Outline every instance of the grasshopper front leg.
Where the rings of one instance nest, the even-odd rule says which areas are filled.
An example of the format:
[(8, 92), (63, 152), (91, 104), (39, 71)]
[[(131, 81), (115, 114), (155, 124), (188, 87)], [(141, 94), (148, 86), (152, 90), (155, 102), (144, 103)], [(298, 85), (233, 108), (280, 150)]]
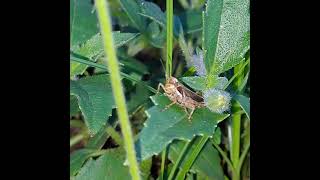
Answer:
[(160, 111), (162, 112), (166, 110), (173, 105), (176, 104), (176, 101), (174, 101), (168, 105), (162, 110)]

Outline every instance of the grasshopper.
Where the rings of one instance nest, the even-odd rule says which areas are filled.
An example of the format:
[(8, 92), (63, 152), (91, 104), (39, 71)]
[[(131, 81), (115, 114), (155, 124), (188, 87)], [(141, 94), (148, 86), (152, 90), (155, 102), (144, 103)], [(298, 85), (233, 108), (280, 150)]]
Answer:
[[(188, 116), (188, 120), (191, 121), (191, 117), (193, 113), (196, 108), (200, 108), (205, 106), (203, 97), (190, 90), (186, 87), (181, 84), (177, 79), (173, 77), (169, 77), (166, 81), (165, 85), (159, 82), (157, 94), (159, 92), (161, 87), (164, 91), (164, 93), (172, 102), (163, 109), (163, 111), (175, 104), (177, 104), (184, 108), (184, 109)], [(189, 114), (188, 109), (192, 110)]]

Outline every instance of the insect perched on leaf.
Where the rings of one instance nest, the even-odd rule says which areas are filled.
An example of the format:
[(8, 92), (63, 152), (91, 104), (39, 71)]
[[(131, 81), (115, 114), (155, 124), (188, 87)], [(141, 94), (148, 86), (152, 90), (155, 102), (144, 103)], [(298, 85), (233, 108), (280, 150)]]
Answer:
[[(177, 104), (184, 108), (185, 111), (188, 115), (188, 120), (191, 120), (191, 117), (193, 113), (196, 108), (200, 108), (205, 106), (203, 97), (190, 90), (186, 87), (181, 84), (177, 79), (173, 77), (169, 77), (166, 81), (166, 82), (164, 86), (161, 82), (158, 86), (158, 92), (159, 92), (161, 87), (164, 91), (164, 93), (172, 102), (172, 103), (166, 106), (163, 110), (163, 111), (175, 104)], [(192, 110), (189, 114), (188, 109)]]

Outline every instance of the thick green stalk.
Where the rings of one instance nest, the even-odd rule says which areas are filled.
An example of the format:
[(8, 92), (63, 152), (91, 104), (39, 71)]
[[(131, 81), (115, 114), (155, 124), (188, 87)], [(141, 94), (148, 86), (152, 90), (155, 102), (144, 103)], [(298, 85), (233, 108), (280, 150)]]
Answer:
[(125, 99), (122, 86), (119, 68), (117, 57), (113, 42), (112, 31), (111, 19), (109, 13), (108, 2), (105, 0), (96, 0), (95, 2), (101, 30), (102, 35), (104, 44), (104, 49), (105, 53), (109, 60), (105, 62), (107, 65), (109, 70), (111, 82), (112, 89), (119, 118), (120, 125), (124, 140), (124, 146), (126, 150), (130, 173), (133, 180), (140, 180), (139, 170), (135, 152), (132, 132), (128, 116)]
[(166, 78), (171, 77), (172, 73), (172, 58), (173, 40), (173, 0), (167, 0), (166, 3), (166, 13), (167, 17), (166, 34), (167, 35), (166, 38), (167, 51), (166, 68)]
[[(241, 115), (243, 115), (239, 113), (235, 113), (242, 109), (241, 108), (240, 105), (236, 102), (234, 102), (232, 106), (233, 106), (232, 109), (233, 114), (232, 117), (232, 137), (231, 156), (231, 160), (235, 169), (238, 169), (240, 153), (240, 148), (241, 124)], [(234, 83), (235, 90), (236, 89), (238, 89), (241, 85), (243, 80), (244, 74), (243, 72), (244, 63), (241, 63), (235, 67), (234, 70), (234, 74), (238, 74), (237, 78), (236, 79)], [(236, 173), (233, 173), (233, 180), (238, 180), (240, 176), (240, 173), (239, 175), (237, 171)], [(239, 75), (238, 73), (240, 72), (238, 71), (242, 71)]]

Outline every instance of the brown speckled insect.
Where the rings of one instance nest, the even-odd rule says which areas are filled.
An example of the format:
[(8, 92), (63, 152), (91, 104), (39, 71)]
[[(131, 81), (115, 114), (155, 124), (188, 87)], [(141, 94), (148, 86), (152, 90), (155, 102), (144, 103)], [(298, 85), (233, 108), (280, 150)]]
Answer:
[[(163, 111), (175, 104), (177, 104), (184, 108), (185, 111), (188, 115), (188, 120), (190, 121), (193, 113), (196, 108), (199, 108), (204, 107), (204, 101), (203, 97), (202, 97), (181, 84), (177, 79), (173, 77), (169, 77), (166, 81), (165, 85), (164, 86), (161, 82), (158, 86), (158, 93), (160, 89), (160, 86), (164, 91), (164, 93), (172, 102), (163, 109)], [(192, 110), (189, 114), (188, 109)]]

